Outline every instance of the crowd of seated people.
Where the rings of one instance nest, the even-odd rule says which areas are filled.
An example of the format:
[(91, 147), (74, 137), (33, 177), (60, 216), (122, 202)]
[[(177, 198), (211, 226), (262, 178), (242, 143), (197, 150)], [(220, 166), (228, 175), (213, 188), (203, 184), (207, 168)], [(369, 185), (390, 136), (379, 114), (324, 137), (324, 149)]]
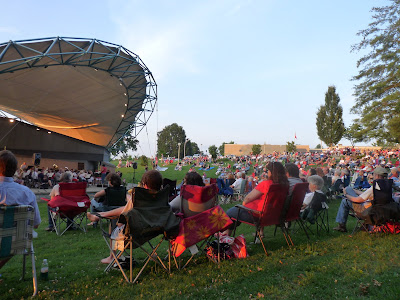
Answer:
[[(398, 164), (391, 160), (399, 160), (399, 151), (374, 151), (355, 155), (354, 151), (350, 150), (345, 153), (335, 149), (332, 153), (317, 154), (307, 153), (275, 153), (254, 158), (250, 157), (244, 157), (234, 161), (230, 169), (220, 164), (217, 171), (221, 177), (227, 180), (233, 189), (240, 188), (242, 180), (246, 181), (245, 197), (242, 205), (261, 211), (262, 205), (271, 183), (278, 183), (284, 187), (288, 186), (290, 195), (295, 184), (307, 181), (309, 185), (309, 191), (304, 198), (302, 210), (306, 208), (316, 196), (325, 195), (328, 189), (337, 182), (341, 182), (340, 191), (350, 202), (343, 199), (336, 215), (336, 221), (339, 225), (333, 229), (342, 232), (347, 232), (346, 223), (351, 208), (358, 212), (366, 211), (370, 204), (364, 204), (365, 200), (371, 200), (373, 196), (371, 182), (375, 179), (391, 178), (396, 186), (400, 185)], [(52, 189), (51, 196), (57, 195), (58, 182), (85, 181), (92, 184), (94, 176), (92, 172), (54, 168), (42, 169), (24, 165), (14, 173), (14, 181), (24, 184), (31, 181), (45, 183)], [(161, 189), (162, 176), (160, 172), (153, 170), (145, 173), (141, 181), (141, 186), (148, 189), (157, 191)], [(185, 175), (184, 184), (203, 186), (206, 179), (194, 171)], [(133, 206), (126, 205), (113, 210), (100, 212), (100, 215), (106, 217), (119, 215)], [(172, 212), (179, 212), (181, 199), (179, 195), (170, 203)], [(111, 175), (105, 178), (112, 187), (121, 187), (121, 180), (111, 181)], [(241, 211), (237, 223), (241, 221), (251, 221), (246, 211)], [(237, 210), (234, 206), (226, 212), (232, 219), (237, 217)], [(245, 170), (249, 165), (254, 167), (253, 173), (247, 176)], [(88, 218), (94, 222), (98, 221), (98, 217), (89, 213)], [(110, 263), (113, 257), (109, 256), (101, 261), (105, 263)], [(400, 197), (399, 193), (394, 193), (394, 199), (398, 201)], [(131, 201), (129, 192), (126, 197), (127, 203)], [(105, 190), (96, 195), (101, 197)], [(121, 175), (113, 174), (114, 178)], [(230, 235), (230, 229), (226, 232)]]
[(22, 165), (20, 169), (17, 169), (13, 177), (15, 182), (28, 186), (30, 188), (51, 188), (60, 182), (62, 175), (66, 172), (71, 172), (72, 182), (87, 182), (89, 186), (94, 184), (95, 176), (93, 171), (68, 169), (66, 166), (64, 169), (42, 168), (34, 166), (30, 166)]
[[(327, 152), (303, 153), (298, 152), (290, 153), (275, 152), (268, 154), (256, 156), (245, 155), (232, 158), (229, 167), (219, 163), (216, 175), (224, 179), (228, 179), (229, 185), (235, 184), (235, 174), (244, 176), (239, 176), (241, 180), (247, 180), (246, 193), (252, 193), (263, 181), (268, 180), (268, 172), (267, 165), (275, 162), (284, 162), (289, 183), (306, 181), (310, 178), (317, 175), (323, 179), (324, 183), (323, 187), (319, 189), (325, 193), (335, 183), (339, 180), (341, 181), (341, 188), (349, 185), (356, 190), (368, 189), (373, 179), (373, 171), (378, 166), (390, 168), (389, 178), (393, 179), (395, 185), (400, 185), (398, 169), (400, 153), (398, 149), (386, 150), (359, 150), (352, 148), (345, 149), (333, 149)], [(51, 188), (59, 183), (62, 175), (67, 171), (71, 172), (73, 181), (85, 181), (93, 185), (95, 176), (92, 171), (81, 171), (58, 168), (46, 168), (28, 167), (25, 162), (15, 173), (13, 181), (30, 186), (31, 183), (46, 184)], [(182, 165), (192, 165), (210, 167), (209, 157), (182, 159)], [(246, 177), (246, 169), (253, 166), (253, 173)], [(295, 171), (291, 171), (294, 165), (296, 167)], [(121, 160), (118, 165), (124, 166)], [(132, 162), (126, 161), (128, 166)], [(399, 198), (396, 194), (395, 199)], [(195, 170), (193, 166), (191, 171)]]

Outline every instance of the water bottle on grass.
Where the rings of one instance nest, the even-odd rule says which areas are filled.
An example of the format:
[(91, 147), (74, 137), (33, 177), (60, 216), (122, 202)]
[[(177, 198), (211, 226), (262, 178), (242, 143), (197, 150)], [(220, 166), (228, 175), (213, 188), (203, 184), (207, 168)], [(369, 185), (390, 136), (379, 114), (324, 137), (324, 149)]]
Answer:
[(48, 263), (47, 259), (44, 259), (42, 264), (41, 269), (40, 278), (43, 280), (48, 280), (48, 272), (49, 270)]

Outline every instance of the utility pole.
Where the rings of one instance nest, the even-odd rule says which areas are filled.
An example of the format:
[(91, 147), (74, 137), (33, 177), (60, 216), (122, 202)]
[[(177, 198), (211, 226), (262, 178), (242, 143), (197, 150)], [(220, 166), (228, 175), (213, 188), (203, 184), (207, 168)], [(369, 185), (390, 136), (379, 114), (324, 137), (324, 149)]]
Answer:
[(181, 143), (178, 143), (178, 164), (180, 160), (180, 149)]

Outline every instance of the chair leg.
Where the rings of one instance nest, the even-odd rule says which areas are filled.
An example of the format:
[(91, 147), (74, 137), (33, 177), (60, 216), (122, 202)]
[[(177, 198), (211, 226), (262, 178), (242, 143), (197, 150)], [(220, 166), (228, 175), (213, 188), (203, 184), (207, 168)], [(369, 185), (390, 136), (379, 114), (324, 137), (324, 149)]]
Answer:
[(130, 282), (132, 282), (133, 272), (133, 253), (132, 244), (131, 242), (130, 249)]
[(304, 224), (302, 219), (298, 219), (300, 220), (296, 220), (296, 224), (298, 222), (300, 227), (302, 228), (306, 235), (309, 241), (310, 239), (310, 238), (308, 234), (307, 230)]
[(289, 247), (292, 246), (294, 246), (294, 244), (289, 233), (289, 232), (288, 228), (286, 228), (284, 223), (282, 224), (281, 225), (281, 229), (287, 243)]
[(237, 213), (236, 220), (234, 223), (233, 237), (235, 236), (236, 232), (237, 222), (239, 222), (238, 219), (239, 221), (239, 216), (240, 210), (239, 208)]
[(21, 280), (24, 280), (25, 279), (26, 265), (26, 257), (28, 254), (27, 252), (26, 254), (24, 250), (23, 258), (23, 262), (22, 275)]
[(259, 239), (261, 243), (263, 248), (266, 255), (266, 256), (270, 256), (269, 255), (267, 251), (261, 236), (260, 231), (261, 230), (257, 230), (256, 238), (258, 236)]
[(34, 291), (33, 292), (33, 297), (36, 296), (38, 290), (37, 281), (36, 269), (35, 262), (35, 255), (33, 245), (33, 243), (31, 243), (31, 251), (32, 268), (33, 286)]

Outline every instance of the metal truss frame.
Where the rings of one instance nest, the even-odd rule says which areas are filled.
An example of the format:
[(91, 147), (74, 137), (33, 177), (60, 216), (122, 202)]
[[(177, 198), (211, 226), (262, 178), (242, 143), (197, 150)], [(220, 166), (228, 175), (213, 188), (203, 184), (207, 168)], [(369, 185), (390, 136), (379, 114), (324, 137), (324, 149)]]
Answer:
[[(111, 149), (116, 143), (127, 135), (131, 135), (135, 138), (146, 125), (156, 106), (157, 98), (157, 85), (151, 72), (140, 58), (136, 54), (122, 46), (97, 39), (92, 39), (68, 37), (53, 37), (47, 38), (13, 41), (0, 44), (0, 75), (4, 73), (12, 73), (19, 70), (38, 67), (42, 67), (46, 68), (58, 65), (68, 65), (76, 67), (90, 67), (98, 71), (104, 71), (117, 78), (122, 86), (126, 89), (127, 105), (125, 113), (114, 135), (105, 148)], [(7, 61), (5, 58), (10, 50), (17, 52), (20, 58)], [(38, 50), (37, 43), (42, 43), (45, 49)], [(62, 48), (69, 48), (65, 53)]]

